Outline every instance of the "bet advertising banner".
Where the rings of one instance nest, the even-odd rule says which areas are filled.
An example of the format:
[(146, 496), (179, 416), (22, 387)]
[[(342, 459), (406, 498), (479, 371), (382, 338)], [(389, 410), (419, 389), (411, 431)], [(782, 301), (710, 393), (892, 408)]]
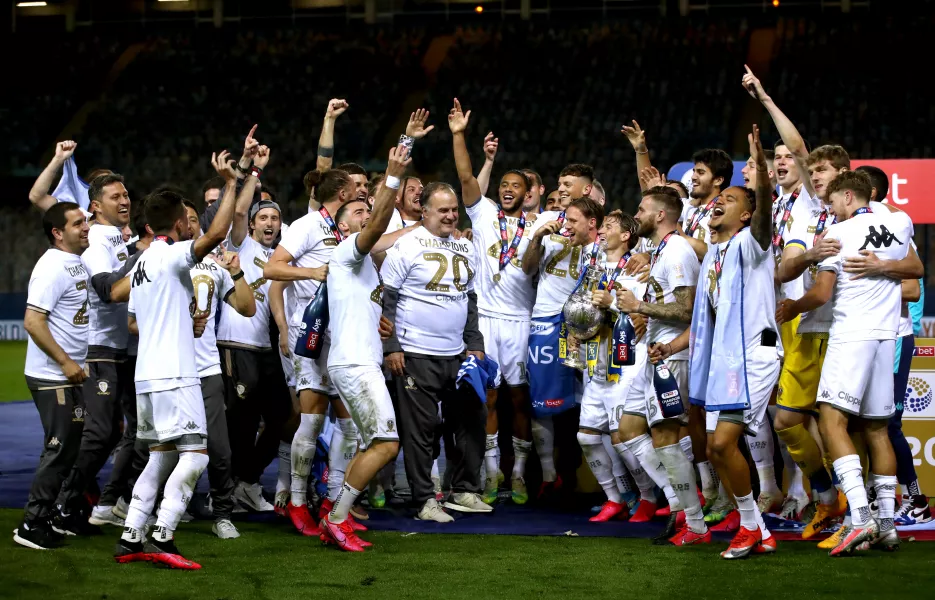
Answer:
[(904, 401), (903, 430), (912, 451), (914, 464), (922, 490), (935, 490), (935, 403), (933, 399), (935, 384), (935, 338), (918, 337), (916, 341), (906, 396)]
[[(931, 201), (932, 191), (935, 187), (935, 159), (896, 159), (862, 160), (855, 159), (850, 162), (853, 169), (864, 165), (875, 166), (883, 170), (889, 177), (890, 182), (889, 193), (884, 201), (892, 204), (909, 214), (914, 224), (926, 224), (935, 223), (935, 202)], [(670, 168), (667, 177), (681, 181), (691, 190), (691, 172), (693, 164), (689, 162), (680, 162)], [(734, 160), (734, 170), (731, 185), (743, 186), (741, 171), (746, 163)]]

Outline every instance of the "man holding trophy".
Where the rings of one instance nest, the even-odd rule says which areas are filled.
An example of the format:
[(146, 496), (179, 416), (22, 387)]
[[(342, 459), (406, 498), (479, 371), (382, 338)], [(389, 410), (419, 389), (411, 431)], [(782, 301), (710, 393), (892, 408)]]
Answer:
[[(638, 484), (640, 496), (655, 507), (654, 482), (621, 441), (618, 430), (624, 407), (625, 392), (640, 371), (635, 355), (640, 355), (645, 364), (647, 350), (645, 342), (637, 343), (646, 330), (646, 319), (640, 315), (627, 316), (619, 312), (614, 304), (615, 295), (624, 288), (641, 297), (647, 287), (634, 276), (625, 275), (624, 269), (639, 239), (637, 235), (638, 226), (633, 217), (614, 210), (606, 216), (599, 232), (601, 254), (595, 267), (589, 266), (582, 285), (566, 302), (564, 312), (569, 333), (568, 348), (584, 346), (586, 353), (586, 375), (579, 422), (578, 440), (592, 473), (605, 492), (607, 500), (591, 521), (603, 522), (616, 518), (629, 518), (629, 503), (636, 504), (637, 497), (626, 475), (625, 464)], [(609, 433), (613, 450), (605, 447), (603, 436)]]
[[(639, 223), (638, 235), (649, 239), (656, 249), (651, 254), (650, 273), (645, 294), (640, 299), (626, 289), (616, 295), (616, 307), (623, 313), (649, 316), (648, 339), (650, 354), (660, 351), (671, 355), (664, 361), (647, 361), (628, 391), (620, 432), (627, 445), (669, 498), (671, 513), (666, 530), (654, 542), (681, 545), (710, 543), (711, 537), (705, 524), (697, 491), (692, 463), (686, 453), (691, 451), (690, 440), (683, 430), (687, 422), (688, 388), (688, 355), (685, 350), (675, 353), (665, 352), (667, 346), (687, 329), (691, 322), (695, 291), (699, 270), (699, 262), (689, 243), (676, 230), (682, 207), (681, 201), (675, 190), (660, 186), (645, 190), (636, 217)], [(667, 481), (660, 483), (659, 462), (664, 469)], [(652, 444), (646, 432), (647, 423), (651, 429)]]
[(539, 272), (539, 283), (531, 320), (527, 368), (533, 412), (532, 427), (533, 439), (541, 461), (543, 481), (539, 496), (562, 487), (553, 462), (554, 434), (552, 416), (574, 407), (576, 379), (574, 370), (564, 367), (560, 359), (566, 358), (566, 337), (563, 331), (563, 308), (570, 295), (582, 282), (582, 261), (586, 260), (589, 265), (596, 265), (598, 248), (595, 239), (603, 220), (603, 208), (588, 197), (575, 199), (562, 213), (543, 213), (535, 223), (533, 236), (523, 257), (522, 268), (528, 274)]

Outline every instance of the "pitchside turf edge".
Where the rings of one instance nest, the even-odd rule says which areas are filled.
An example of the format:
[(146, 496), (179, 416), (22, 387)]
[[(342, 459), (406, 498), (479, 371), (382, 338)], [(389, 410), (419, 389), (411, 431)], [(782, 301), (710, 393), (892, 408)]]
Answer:
[(150, 600), (176, 599), (231, 600), (335, 598), (346, 599), (477, 598), (629, 598), (650, 599), (739, 598), (888, 597), (928, 597), (935, 582), (935, 544), (904, 543), (899, 553), (874, 552), (854, 558), (832, 559), (809, 543), (780, 544), (778, 554), (728, 562), (716, 555), (726, 544), (678, 549), (657, 547), (642, 539), (501, 536), (427, 535), (392, 532), (363, 534), (376, 545), (362, 555), (344, 553), (293, 533), (286, 524), (238, 523), (243, 537), (221, 542), (210, 531), (210, 521), (181, 526), (177, 543), (188, 556), (204, 566), (197, 572), (168, 571), (149, 564), (116, 565), (111, 556), (119, 531), (109, 526), (101, 537), (70, 539), (68, 548), (43, 552), (24, 549), (12, 543), (12, 529), (18, 525), (22, 511), (0, 509), (0, 596), (20, 599), (63, 600), (74, 598)]
[(31, 396), (25, 382), (24, 371), (26, 348), (26, 341), (0, 341), (0, 402), (30, 400)]

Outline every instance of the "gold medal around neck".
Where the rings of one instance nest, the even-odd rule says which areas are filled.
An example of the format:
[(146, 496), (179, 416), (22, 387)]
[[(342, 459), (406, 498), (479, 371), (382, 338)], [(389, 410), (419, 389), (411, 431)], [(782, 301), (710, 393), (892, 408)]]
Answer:
[(499, 283), (501, 278), (501, 275), (502, 274), (498, 273), (494, 275), (493, 278), (494, 283)]

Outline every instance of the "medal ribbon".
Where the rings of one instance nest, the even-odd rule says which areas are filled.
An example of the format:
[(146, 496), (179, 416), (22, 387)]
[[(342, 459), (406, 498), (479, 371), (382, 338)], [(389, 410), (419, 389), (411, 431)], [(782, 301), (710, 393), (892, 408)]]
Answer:
[[(715, 262), (714, 266), (716, 281), (717, 293), (720, 294), (720, 289), (719, 287), (722, 269), (721, 258), (722, 253), (720, 251), (716, 251), (715, 256)], [(725, 247), (723, 254), (725, 258), (733, 239), (745, 228), (743, 228), (732, 236)]]
[(321, 216), (331, 230), (334, 236), (338, 242), (344, 241), (344, 236), (337, 227), (333, 219), (327, 209), (322, 205), (318, 211)]
[(718, 199), (718, 197), (714, 197), (703, 209), (696, 211), (689, 223), (689, 225), (685, 230), (686, 235), (693, 238), (693, 235), (699, 225), (701, 220), (712, 210)]
[(165, 235), (158, 235), (154, 236), (154, 241), (162, 241), (170, 245), (174, 243), (174, 240)]
[(609, 278), (607, 277), (606, 272), (602, 278), (601, 286), (599, 286), (599, 289), (603, 289), (612, 290), (617, 279), (631, 256), (629, 252), (626, 252), (619, 260), (614, 270)]
[(868, 213), (872, 213), (872, 210), (868, 207), (861, 207), (856, 210), (852, 216), (856, 216), (862, 214)]
[(787, 223), (790, 217), (793, 205), (798, 196), (798, 192), (793, 192), (788, 200), (786, 201), (784, 210), (782, 216), (774, 234), (773, 241), (773, 245), (779, 248), (780, 252), (784, 246), (782, 238)]
[[(499, 260), (499, 270), (503, 270), (515, 256), (524, 233), (526, 220), (524, 211), (520, 217), (518, 226), (512, 241), (508, 244), (507, 239), (508, 235), (505, 215), (502, 208), (498, 211), (498, 218), (501, 241), (501, 248)], [(562, 223), (564, 219), (564, 212), (560, 217)]]
[[(650, 274), (657, 261), (659, 256), (666, 245), (670, 237), (677, 232), (673, 231), (665, 235), (655, 250), (652, 256), (650, 266)], [(645, 302), (649, 300), (650, 294), (649, 286), (647, 286), (643, 300)]]
[[(813, 245), (817, 242), (818, 238), (823, 231), (825, 227), (825, 223), (828, 216), (828, 210), (824, 209), (820, 216), (815, 230), (815, 234), (813, 238)], [(831, 224), (835, 224), (836, 220), (836, 217), (834, 217)]]

